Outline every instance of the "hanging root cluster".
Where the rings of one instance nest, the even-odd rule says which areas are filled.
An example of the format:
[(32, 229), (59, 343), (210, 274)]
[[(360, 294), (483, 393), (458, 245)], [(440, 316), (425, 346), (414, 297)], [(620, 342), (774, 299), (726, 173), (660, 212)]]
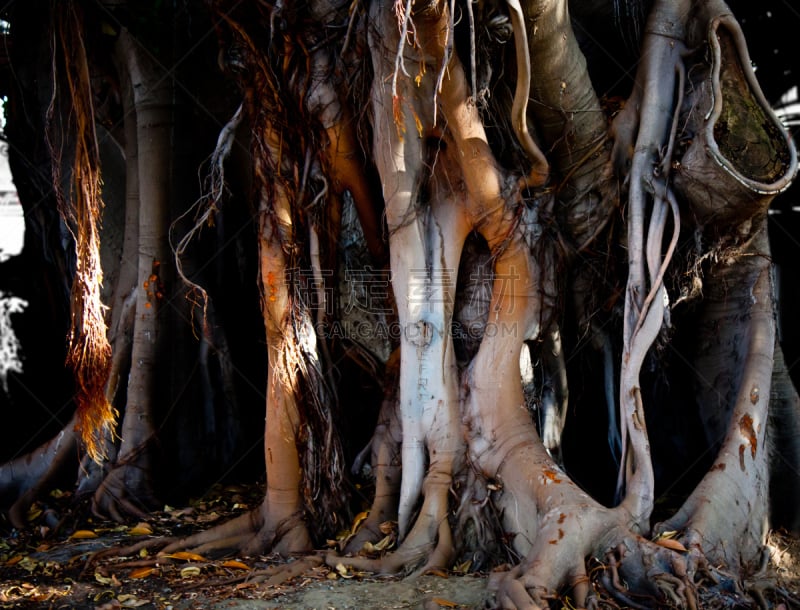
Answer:
[(53, 14), (52, 30), (53, 44), (52, 72), (53, 92), (46, 118), (47, 140), (52, 158), (53, 186), (64, 223), (71, 234), (75, 245), (75, 269), (71, 292), (71, 317), (67, 353), (67, 365), (73, 370), (76, 383), (75, 399), (77, 410), (76, 427), (80, 433), (88, 454), (97, 461), (103, 458), (103, 446), (106, 435), (113, 432), (116, 415), (105, 394), (111, 363), (111, 348), (108, 342), (104, 306), (101, 300), (102, 271), (100, 263), (99, 223), (102, 207), (100, 166), (94, 119), (95, 115), (87, 52), (82, 34), (81, 7), (72, 1), (58, 3)]

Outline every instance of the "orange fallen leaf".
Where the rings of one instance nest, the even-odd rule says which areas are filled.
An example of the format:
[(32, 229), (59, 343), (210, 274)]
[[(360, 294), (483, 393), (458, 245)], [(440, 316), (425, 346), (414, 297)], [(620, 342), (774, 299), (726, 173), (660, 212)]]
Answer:
[(143, 522), (136, 525), (128, 530), (128, 534), (132, 536), (149, 535), (153, 533), (152, 527), (148, 524)]
[(133, 570), (130, 574), (130, 578), (135, 579), (140, 579), (145, 578), (151, 575), (156, 572), (156, 569), (152, 567), (144, 567)]
[(236, 569), (247, 570), (252, 569), (248, 565), (242, 562), (235, 560), (227, 560), (222, 563), (223, 567)]
[(431, 575), (436, 576), (442, 578), (449, 578), (449, 574), (444, 570), (437, 568), (430, 568), (423, 573), (426, 575)]
[(459, 606), (459, 604), (442, 598), (435, 597), (431, 600), (437, 604), (441, 607), (450, 608), (455, 608)]
[(654, 541), (657, 545), (673, 550), (683, 552), (687, 551), (686, 547), (680, 542), (677, 540), (669, 538), (659, 538)]
[(94, 531), (88, 530), (78, 530), (69, 536), (70, 539), (91, 539), (99, 537)]
[(11, 566), (15, 565), (21, 561), (24, 555), (18, 554), (8, 559), (5, 563), (5, 565), (10, 567)]
[(180, 560), (187, 561), (206, 561), (206, 558), (198, 554), (190, 552), (184, 551), (181, 551), (170, 554), (164, 556), (167, 558)]
[(363, 521), (368, 517), (369, 511), (362, 511), (355, 517), (351, 529), (351, 534), (355, 534)]

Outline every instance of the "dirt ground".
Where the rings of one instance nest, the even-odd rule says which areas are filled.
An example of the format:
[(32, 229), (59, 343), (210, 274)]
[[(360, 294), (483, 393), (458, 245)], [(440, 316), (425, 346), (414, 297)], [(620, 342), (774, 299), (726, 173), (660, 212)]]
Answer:
[[(454, 571), (415, 576), (385, 577), (325, 566), (320, 555), (286, 561), (276, 557), (211, 559), (191, 553), (176, 553), (166, 557), (157, 554), (165, 536), (183, 535), (221, 522), (246, 509), (258, 497), (259, 491), (228, 487), (185, 508), (166, 508), (141, 523), (123, 526), (71, 514), (56, 524), (52, 505), (36, 505), (29, 515), (30, 531), (1, 530), (0, 537), (0, 608), (60, 609), (65, 608), (108, 610), (134, 608), (165, 610), (289, 610), (402, 609), (438, 610), (444, 608), (469, 609), (489, 609), (497, 607), (485, 572), (470, 573), (468, 565), (457, 566)], [(781, 610), (800, 608), (800, 541), (773, 533), (769, 542), (772, 556), (764, 598), (766, 606)], [(740, 594), (732, 591), (703, 597), (701, 608), (749, 608)], [(623, 608), (602, 591), (597, 591), (601, 608)], [(572, 608), (567, 597), (553, 602), (552, 608)]]

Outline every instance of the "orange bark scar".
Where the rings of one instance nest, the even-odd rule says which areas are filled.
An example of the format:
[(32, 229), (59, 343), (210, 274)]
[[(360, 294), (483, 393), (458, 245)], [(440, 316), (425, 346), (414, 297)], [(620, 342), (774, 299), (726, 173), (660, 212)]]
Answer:
[(275, 302), (276, 299), (277, 289), (274, 272), (270, 271), (267, 274), (267, 282), (270, 292), (268, 298), (270, 302)]
[(549, 481), (557, 484), (561, 482), (561, 478), (558, 478), (558, 473), (552, 470), (548, 469), (543, 469), (543, 473), (545, 480), (545, 485)]
[(754, 460), (756, 455), (758, 443), (756, 433), (753, 424), (753, 418), (748, 414), (744, 414), (739, 422), (740, 433), (747, 438), (750, 444), (751, 456)]

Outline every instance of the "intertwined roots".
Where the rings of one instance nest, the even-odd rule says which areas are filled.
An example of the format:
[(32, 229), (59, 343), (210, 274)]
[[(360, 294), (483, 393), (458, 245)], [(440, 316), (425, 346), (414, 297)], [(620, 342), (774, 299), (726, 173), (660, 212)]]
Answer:
[[(368, 95), (373, 139), (367, 144), (380, 177), (388, 227), (392, 284), (401, 334), (378, 426), (367, 452), (377, 489), (369, 517), (328, 562), (381, 572), (450, 567), (463, 552), (495, 550), (514, 560), (514, 567), (492, 578), (503, 608), (543, 608), (567, 587), (577, 607), (598, 606), (595, 582), (625, 605), (700, 607), (700, 582), (744, 592), (744, 576), (761, 566), (767, 512), (767, 411), (775, 336), (765, 221), (769, 200), (788, 185), (796, 170), (795, 150), (758, 89), (738, 24), (722, 2), (656, 1), (646, 26), (634, 92), (608, 129), (563, 2), (509, 3), (474, 14), (468, 2), (468, 24), (485, 19), (514, 38), (515, 94), (477, 106), (474, 54), (466, 70), (453, 41), (455, 28), (465, 27), (472, 45), (477, 27), (460, 25), (449, 4), (376, 1), (370, 4), (366, 30), (374, 74)], [(697, 350), (685, 356), (694, 375), (680, 399), (694, 400), (718, 459), (681, 508), (663, 524), (652, 524), (656, 479), (646, 426), (669, 404), (640, 383), (641, 369), (679, 332), (697, 333)], [(301, 494), (303, 462), (297, 451), (303, 398), (284, 383), (272, 383), (267, 404), (267, 492), (263, 505), (248, 516), (175, 544), (168, 548), (299, 551), (312, 545)], [(594, 397), (608, 413), (610, 445), (620, 466), (615, 508), (603, 506), (582, 490), (556, 461), (569, 391), (562, 325), (590, 336), (604, 366), (603, 387)], [(291, 337), (298, 304), (276, 284), (305, 240), (319, 249), (319, 234), (291, 209), (302, 198), (284, 178), (262, 184), (261, 278), (272, 368)], [(317, 149), (326, 172), (363, 202), (372, 195), (352, 163), (357, 154), (349, 101), (311, 71), (304, 110), (324, 125), (331, 147)], [(282, 145), (286, 125), (257, 114), (264, 137), (255, 160), (283, 177), (305, 156)], [(520, 355), (527, 341), (535, 341), (541, 385), (533, 391), (540, 431), (528, 410), (520, 375)], [(623, 295), (609, 276), (617, 239), (624, 243), (627, 274)], [(505, 116), (513, 147), (505, 152), (492, 141), (484, 121)], [(453, 343), (454, 311), (460, 324), (483, 331), (480, 341)], [(328, 69), (333, 56), (318, 52), (310, 56)], [(387, 554), (387, 535), (401, 543)], [(362, 204), (361, 222), (375, 222)], [(486, 254), (474, 257), (477, 242)], [(578, 318), (565, 324), (567, 310)]]
[[(258, 205), (259, 279), (269, 358), (265, 440), (267, 483), (263, 504), (245, 516), (166, 547), (246, 553), (308, 551), (334, 530), (343, 501), (343, 451), (335, 431), (335, 363), (320, 327), (335, 308), (326, 306), (334, 280), (322, 271), (335, 263), (342, 201), (353, 201), (374, 258), (382, 258), (380, 203), (385, 207), (393, 295), (399, 332), (376, 431), (366, 452), (375, 478), (375, 501), (360, 530), (326, 561), (381, 572), (450, 568), (456, 559), (495, 551), (515, 565), (491, 579), (503, 608), (542, 608), (566, 589), (580, 608), (600, 605), (594, 584), (629, 607), (702, 606), (702, 590), (752, 592), (758, 598), (768, 508), (769, 462), (768, 414), (775, 342), (766, 212), (772, 197), (788, 186), (796, 171), (795, 149), (758, 88), (740, 28), (725, 4), (717, 0), (655, 0), (645, 27), (632, 95), (611, 122), (603, 112), (563, 0), (463, 3), (374, 0), (363, 7), (313, 0), (303, 18), (280, 5), (231, 6), (218, 1), (231, 68), (246, 98), (220, 145), (227, 148), (240, 122), (250, 128), (251, 175)], [(609, 446), (619, 467), (615, 507), (604, 506), (585, 492), (556, 460), (575, 370), (569, 366), (585, 343), (595, 348), (589, 359), (603, 363), (597, 390), (579, 400), (607, 414)], [(679, 400), (693, 404), (716, 459), (681, 507), (661, 524), (653, 523), (656, 477), (648, 430)], [(678, 336), (693, 347), (678, 354), (691, 378), (668, 380), (675, 389), (664, 396), (643, 380), (643, 369), (661, 370)], [(299, 269), (313, 279), (311, 289), (284, 280)], [(454, 337), (453, 326), (480, 330), (470, 343)], [(309, 307), (310, 289), (324, 313)], [(523, 392), (522, 353), (529, 372)]]
[[(592, 556), (605, 567), (602, 579), (609, 591), (633, 607), (661, 603), (698, 607), (697, 583), (730, 580), (709, 565), (723, 566), (736, 576), (752, 572), (761, 563), (767, 513), (767, 409), (775, 341), (765, 219), (770, 199), (788, 185), (796, 170), (795, 150), (764, 99), (752, 72), (740, 28), (723, 2), (656, 2), (647, 25), (635, 90), (613, 125), (613, 150), (568, 111), (559, 114), (557, 127), (544, 122), (540, 136), (555, 152), (547, 161), (524, 128), (515, 131), (534, 171), (514, 185), (494, 155), (466, 83), (465, 74), (444, 33), (453, 25), (447, 6), (373, 5), (373, 110), (377, 126), (373, 150), (384, 185), (396, 299), (401, 327), (418, 331), (401, 337), (397, 435), (382, 435), (373, 449), (377, 478), (395, 482), (394, 492), (384, 490), (375, 503), (374, 514), (394, 516), (386, 504), (396, 502), (402, 542), (396, 552), (380, 558), (348, 557), (346, 563), (370, 570), (395, 571), (413, 566), (447, 567), (456, 552), (450, 527), (449, 496), (453, 488), (466, 489), (467, 504), (489, 506), (500, 518), (501, 534), (523, 560), (497, 581), (498, 599), (503, 607), (541, 607), (566, 585), (579, 606), (595, 605), (584, 560)], [(621, 364), (617, 364), (619, 403), (611, 393), (609, 411), (619, 410), (620, 503), (613, 509), (600, 505), (577, 486), (546, 451), (524, 406), (518, 363), (524, 340), (553, 336), (552, 291), (558, 255), (541, 228), (552, 212), (546, 195), (528, 200), (539, 185), (537, 171), (560, 177), (564, 183), (555, 196), (563, 233), (582, 247), (598, 238), (611, 212), (609, 166), (625, 181), (627, 272), (621, 339)], [(711, 439), (720, 449), (717, 461), (677, 513), (663, 524), (652, 525), (655, 477), (645, 421), (657, 421), (659, 402), (639, 381), (656, 339), (668, 340), (672, 314), (686, 311), (669, 305), (683, 286), (665, 283), (675, 267), (687, 269), (694, 285), (692, 326), (704, 341), (692, 358), (694, 396)], [(446, 298), (439, 308), (423, 307), (411, 296), (431, 293), (432, 279), (457, 264), (468, 231), (480, 231), (493, 254), (494, 278), (488, 322), (517, 332), (486, 334), (467, 367), (457, 367), (447, 332), (455, 305)], [(524, 93), (543, 105), (557, 95), (562, 108), (593, 103), (568, 97), (584, 88), (587, 75), (562, 2), (526, 6), (536, 35), (529, 40), (517, 17), (522, 7), (508, 3), (517, 52), (518, 86), (527, 70), (554, 71), (555, 93), (547, 91), (547, 78), (523, 86)], [(441, 66), (438, 81), (428, 75), (406, 76), (397, 65), (423, 62)], [(559, 155), (559, 146), (591, 152), (575, 166)], [(441, 141), (433, 154), (411, 135), (435, 133)], [(575, 288), (578, 309), (591, 316), (589, 295)], [(386, 455), (401, 455), (401, 481), (393, 472)], [(438, 132), (429, 99), (437, 99), (443, 128)], [(559, 378), (559, 359), (550, 359), (549, 379)], [(554, 120), (547, 108), (521, 116)], [(579, 220), (592, 213), (595, 229), (587, 230)], [(427, 280), (413, 277), (412, 269), (428, 269)], [(587, 176), (586, 163), (604, 157)], [(346, 549), (357, 553), (362, 535)], [(398, 48), (394, 62), (384, 51)], [(403, 24), (399, 36), (393, 10)], [(567, 256), (566, 264), (588, 260)], [(442, 294), (456, 293), (454, 282)]]

